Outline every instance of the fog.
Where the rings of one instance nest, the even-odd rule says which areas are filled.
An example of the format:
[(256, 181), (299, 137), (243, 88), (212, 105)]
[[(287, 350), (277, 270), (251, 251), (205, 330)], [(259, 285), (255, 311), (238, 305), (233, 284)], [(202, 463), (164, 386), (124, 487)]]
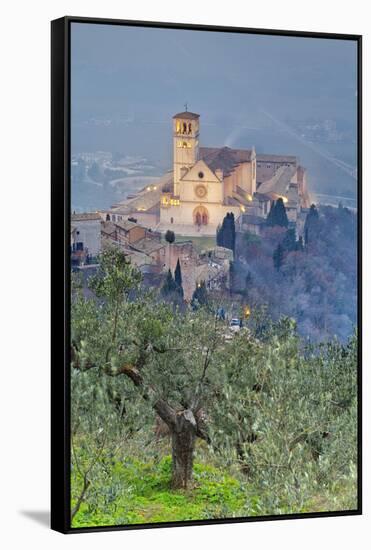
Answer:
[[(298, 155), (308, 170), (309, 184), (313, 192), (354, 197), (356, 192), (356, 177), (352, 172), (356, 165), (356, 42), (341, 40), (270, 36), (198, 31), (131, 27), (72, 23), (72, 94), (71, 101), (72, 153), (101, 150), (146, 157), (165, 169), (171, 166), (171, 117), (187, 103), (188, 109), (201, 115), (201, 144), (209, 146), (256, 147), (257, 151)], [(320, 136), (304, 135), (310, 125), (321, 124), (325, 121), (334, 129)]]

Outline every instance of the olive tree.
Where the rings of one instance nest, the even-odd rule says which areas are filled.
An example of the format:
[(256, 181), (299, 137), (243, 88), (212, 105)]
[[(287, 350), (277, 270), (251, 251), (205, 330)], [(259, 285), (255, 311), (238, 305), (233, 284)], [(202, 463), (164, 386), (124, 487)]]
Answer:
[(140, 288), (140, 275), (122, 253), (116, 250), (108, 250), (101, 255), (99, 272), (91, 281), (91, 288), (95, 294), (94, 298), (87, 299), (81, 296), (73, 300), (72, 311), (72, 332), (71, 355), (73, 369), (82, 372), (97, 370), (100, 379), (104, 376), (117, 380), (115, 392), (120, 388), (119, 381), (123, 377), (132, 383), (141, 399), (157, 414), (168, 427), (172, 442), (172, 484), (174, 488), (186, 488), (192, 478), (193, 459), (196, 437), (209, 441), (205, 420), (205, 405), (212, 396), (212, 380), (216, 378), (221, 355), (218, 351), (223, 347), (223, 326), (206, 310), (180, 312), (166, 304), (156, 302), (154, 296)]

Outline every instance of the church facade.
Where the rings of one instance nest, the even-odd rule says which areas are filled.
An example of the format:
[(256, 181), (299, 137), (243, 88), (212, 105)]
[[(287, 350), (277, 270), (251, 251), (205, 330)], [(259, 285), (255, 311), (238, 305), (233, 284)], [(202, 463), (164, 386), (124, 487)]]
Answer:
[(274, 201), (281, 197), (285, 205), (289, 221), (296, 222), (302, 209), (311, 206), (306, 184), (306, 171), (299, 164), (296, 156), (263, 154), (257, 154), (255, 149), (234, 149), (226, 146), (217, 148), (200, 146), (200, 115), (185, 110), (172, 118), (173, 162), (172, 170), (166, 173), (153, 185), (148, 186), (133, 196), (112, 207), (109, 211), (102, 212), (102, 217), (116, 222), (131, 216), (144, 226), (163, 233), (170, 229), (179, 235), (189, 236), (202, 235), (213, 235), (227, 213), (232, 212), (241, 227), (246, 227), (251, 231), (258, 233)]
[(205, 234), (215, 234), (216, 228), (222, 221), (227, 212), (233, 212), (237, 218), (244, 210), (244, 203), (251, 201), (256, 189), (256, 156), (254, 150), (236, 150), (225, 147), (221, 148), (200, 147), (199, 143), (200, 127), (200, 118), (198, 114), (186, 111), (173, 116), (173, 182), (162, 189), (160, 204), (160, 229), (176, 226), (181, 229), (192, 228), (193, 231)]

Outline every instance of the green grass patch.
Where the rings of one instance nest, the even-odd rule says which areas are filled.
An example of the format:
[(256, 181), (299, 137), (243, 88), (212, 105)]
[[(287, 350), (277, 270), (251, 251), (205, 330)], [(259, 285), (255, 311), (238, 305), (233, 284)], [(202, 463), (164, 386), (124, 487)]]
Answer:
[(192, 236), (189, 237), (185, 236), (176, 236), (176, 242), (181, 243), (187, 241), (192, 241), (193, 244), (198, 253), (207, 250), (214, 248), (216, 245), (216, 237), (212, 236), (202, 236), (198, 237)]
[[(256, 501), (252, 500), (250, 508), (246, 498), (246, 493), (239, 481), (217, 468), (201, 464), (194, 464), (194, 482), (189, 490), (173, 490), (170, 485), (171, 475), (171, 457), (165, 457), (158, 463), (144, 463), (135, 459), (128, 459), (123, 462), (116, 462), (112, 467), (110, 479), (106, 479), (108, 486), (116, 488), (108, 494), (105, 486), (96, 486), (80, 509), (73, 521), (73, 527), (84, 527), (88, 526), (150, 523), (210, 519), (215, 518), (236, 517), (249, 509), (251, 515), (257, 515)], [(76, 477), (75, 483), (80, 483)]]

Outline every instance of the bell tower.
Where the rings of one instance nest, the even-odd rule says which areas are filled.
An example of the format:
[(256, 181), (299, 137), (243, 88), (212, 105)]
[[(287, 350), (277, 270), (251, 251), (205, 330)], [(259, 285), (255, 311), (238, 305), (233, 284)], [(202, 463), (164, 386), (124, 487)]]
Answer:
[(179, 186), (181, 177), (198, 161), (199, 135), (199, 115), (186, 110), (173, 116), (173, 155), (174, 191), (174, 196), (179, 195)]

